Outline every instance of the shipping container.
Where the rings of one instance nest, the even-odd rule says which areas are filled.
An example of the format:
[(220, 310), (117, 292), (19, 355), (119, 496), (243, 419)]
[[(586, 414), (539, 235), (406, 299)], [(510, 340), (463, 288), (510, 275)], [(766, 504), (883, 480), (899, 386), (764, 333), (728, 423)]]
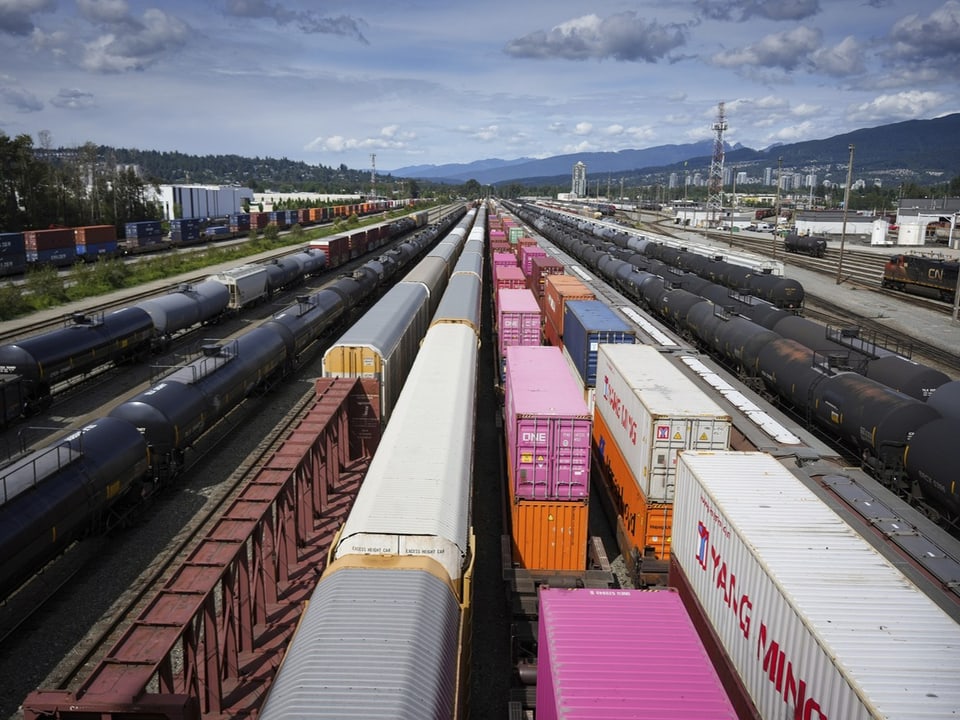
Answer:
[(230, 293), (229, 308), (238, 309), (248, 305), (253, 304), (266, 297), (268, 274), (266, 268), (261, 265), (245, 265), (212, 275), (207, 278), (221, 282), (227, 287)]
[(528, 287), (531, 289), (540, 301), (544, 294), (545, 290), (546, 276), (551, 275), (561, 275), (565, 273), (565, 268), (559, 261), (552, 257), (545, 255), (543, 256), (534, 256), (531, 260), (531, 270), (527, 278)]
[(509, 244), (504, 231), (496, 229), (491, 229), (489, 235), (489, 241), (492, 246), (496, 244), (504, 245), (508, 246)]
[(269, 221), (269, 217), (268, 213), (262, 212), (254, 212), (249, 214), (250, 225), (250, 229), (261, 230), (266, 227)]
[(570, 571), (581, 572), (586, 569), (589, 506), (587, 501), (529, 500), (511, 497), (511, 533), (513, 562), (520, 568), (533, 571)]
[(692, 612), (702, 615), (761, 717), (860, 720), (870, 718), (897, 720), (955, 717), (960, 709), (960, 685), (956, 679), (960, 660), (960, 626), (774, 457), (762, 453), (692, 452), (681, 453), (676, 489), (671, 584), (678, 586)]
[(595, 300), (570, 300), (565, 305), (563, 331), (563, 346), (569, 353), (585, 385), (595, 387), (597, 374), (597, 354), (600, 343), (617, 344), (635, 344), (637, 332), (608, 306), (602, 302)]
[(508, 240), (511, 245), (516, 245), (519, 243), (519, 239), (524, 235), (524, 229), (519, 226), (511, 226), (508, 231)]
[(495, 252), (493, 255), (493, 266), (496, 267), (502, 266), (511, 267), (518, 266), (517, 258), (512, 252)]
[(44, 252), (57, 249), (75, 248), (75, 233), (73, 228), (53, 228), (42, 230), (29, 230), (23, 232), (26, 251), (37, 251)]
[(595, 411), (593, 421), (593, 446), (596, 451), (601, 475), (596, 482), (606, 496), (606, 501), (616, 518), (615, 533), (619, 549), (630, 572), (634, 571), (638, 559), (648, 554), (658, 560), (669, 560), (671, 550), (673, 503), (648, 502), (628, 463), (615, 442), (612, 434), (601, 414)]
[(565, 308), (567, 300), (595, 300), (595, 295), (581, 280), (569, 275), (550, 275), (545, 279), (544, 305), (543, 309), (545, 320), (552, 321), (553, 327), (557, 332), (559, 338), (563, 337), (563, 328)]
[(516, 265), (508, 266), (501, 265), (492, 267), (493, 273), (494, 289), (498, 290), (502, 288), (525, 289), (525, 279), (521, 269)]
[(77, 260), (76, 247), (71, 245), (70, 247), (26, 250), (26, 261), (30, 263), (51, 265), (61, 267), (72, 265)]
[(88, 243), (84, 245), (77, 245), (75, 249), (77, 256), (88, 262), (92, 262), (101, 257), (111, 257), (117, 254), (118, 246), (118, 241), (114, 240), (100, 243)]
[(95, 245), (102, 245), (108, 243), (116, 243), (117, 239), (116, 227), (112, 225), (93, 225), (74, 228), (76, 246)]
[(728, 450), (730, 441), (731, 418), (714, 400), (653, 346), (602, 344), (599, 349), (597, 368), (597, 412), (604, 420), (646, 499), (651, 502), (669, 502), (673, 501), (678, 455), (683, 450)]
[(23, 233), (0, 233), (0, 275), (20, 274), (26, 270), (26, 248)]
[(677, 592), (669, 589), (651, 591), (618, 589), (564, 589), (543, 587), (539, 593), (536, 702), (536, 720), (664, 720), (736, 720), (737, 714)]
[(170, 221), (170, 236), (172, 241), (176, 243), (187, 243), (199, 241), (201, 238), (201, 218), (179, 218)]
[(544, 346), (513, 346), (506, 349), (504, 413), (506, 430), (508, 472), (514, 496), (519, 499), (584, 500), (589, 496), (592, 422), (590, 414), (559, 350)]
[(498, 349), (500, 357), (504, 357), (505, 349), (510, 346), (518, 345), (527, 346), (539, 346), (541, 337), (541, 318), (540, 309), (532, 292), (525, 288), (499, 288), (496, 293)]
[(547, 255), (546, 250), (534, 244), (532, 245), (521, 245), (520, 250), (520, 266), (524, 273), (525, 277), (530, 277), (533, 271), (532, 261), (536, 258), (545, 258)]
[(233, 213), (228, 218), (228, 223), (232, 232), (240, 232), (249, 231), (251, 227), (251, 217), (249, 213)]
[(157, 220), (150, 220), (148, 221), (143, 221), (126, 223), (125, 228), (125, 238), (129, 239), (133, 238), (162, 236), (163, 232), (161, 222)]

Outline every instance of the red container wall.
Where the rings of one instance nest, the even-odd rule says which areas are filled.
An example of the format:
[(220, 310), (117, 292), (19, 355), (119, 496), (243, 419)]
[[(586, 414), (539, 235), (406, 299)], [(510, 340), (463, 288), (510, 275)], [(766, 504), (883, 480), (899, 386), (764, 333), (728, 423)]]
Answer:
[(23, 231), (26, 250), (35, 250), (39, 251), (55, 249), (70, 248), (75, 247), (75, 233), (74, 228), (55, 228), (51, 229)]
[(531, 259), (531, 271), (527, 278), (528, 287), (532, 290), (541, 302), (545, 291), (546, 276), (550, 275), (560, 275), (564, 274), (564, 266), (553, 257), (545, 256), (541, 257), (535, 256)]
[(75, 241), (77, 245), (88, 245), (109, 243), (117, 241), (117, 234), (115, 226), (111, 225), (96, 225), (94, 226), (85, 226), (75, 228)]
[(551, 275), (546, 278), (544, 297), (544, 315), (547, 320), (551, 321), (560, 338), (562, 338), (565, 305), (567, 300), (594, 300), (596, 295), (579, 280), (569, 275)]

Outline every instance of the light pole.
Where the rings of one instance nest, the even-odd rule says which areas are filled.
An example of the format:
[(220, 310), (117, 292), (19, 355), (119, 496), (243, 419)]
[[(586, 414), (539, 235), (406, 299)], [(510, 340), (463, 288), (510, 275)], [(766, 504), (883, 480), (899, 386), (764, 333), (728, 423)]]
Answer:
[(840, 248), (836, 280), (836, 284), (842, 283), (842, 271), (844, 250), (850, 191), (852, 174), (852, 168), (854, 153), (854, 144), (849, 144), (849, 154), (848, 169), (844, 197), (843, 217), (841, 233)]

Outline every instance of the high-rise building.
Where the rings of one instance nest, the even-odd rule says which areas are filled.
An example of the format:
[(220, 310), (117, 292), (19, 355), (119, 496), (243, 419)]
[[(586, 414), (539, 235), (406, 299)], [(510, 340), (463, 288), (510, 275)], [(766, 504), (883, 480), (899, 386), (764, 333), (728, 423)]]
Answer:
[(586, 167), (584, 163), (579, 161), (573, 166), (572, 185), (571, 192), (574, 197), (583, 198), (587, 196), (587, 188)]

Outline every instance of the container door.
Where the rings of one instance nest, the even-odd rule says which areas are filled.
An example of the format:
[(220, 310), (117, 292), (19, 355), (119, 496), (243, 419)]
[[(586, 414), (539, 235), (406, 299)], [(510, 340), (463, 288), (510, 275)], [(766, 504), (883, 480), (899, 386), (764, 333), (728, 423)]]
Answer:
[(517, 424), (516, 451), (515, 493), (518, 498), (543, 500), (547, 498), (550, 492), (550, 464), (552, 460), (550, 448), (551, 429), (549, 420), (541, 417), (518, 418)]
[(551, 499), (564, 500), (573, 500), (582, 499), (589, 496), (589, 478), (592, 423), (585, 418), (561, 418), (554, 421), (552, 446), (554, 451), (554, 459), (552, 473)]

